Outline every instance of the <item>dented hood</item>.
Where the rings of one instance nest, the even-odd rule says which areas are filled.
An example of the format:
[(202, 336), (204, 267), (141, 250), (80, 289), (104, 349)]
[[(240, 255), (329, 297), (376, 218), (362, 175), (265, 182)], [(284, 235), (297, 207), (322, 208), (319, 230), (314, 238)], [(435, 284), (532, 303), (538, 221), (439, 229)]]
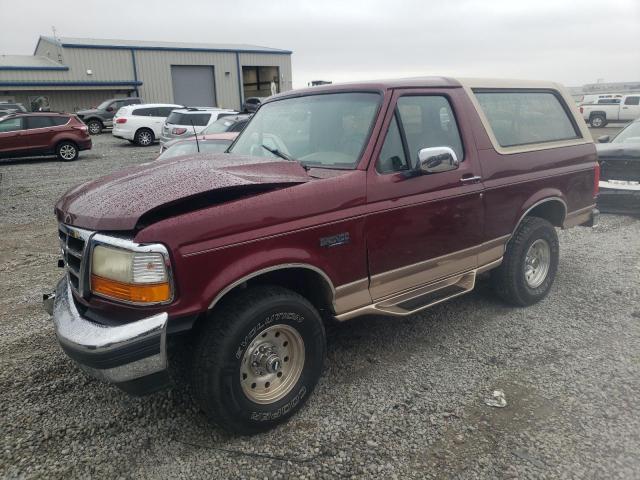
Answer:
[(296, 162), (274, 159), (266, 159), (228, 154), (199, 154), (151, 162), (116, 172), (73, 188), (63, 195), (57, 203), (55, 210), (59, 221), (82, 228), (94, 230), (134, 230), (142, 216), (180, 203), (182, 211), (188, 211), (191, 203), (196, 209), (203, 205), (203, 198), (209, 198), (204, 205), (219, 203), (214, 193), (234, 192), (241, 195), (308, 182), (309, 178), (304, 169)]

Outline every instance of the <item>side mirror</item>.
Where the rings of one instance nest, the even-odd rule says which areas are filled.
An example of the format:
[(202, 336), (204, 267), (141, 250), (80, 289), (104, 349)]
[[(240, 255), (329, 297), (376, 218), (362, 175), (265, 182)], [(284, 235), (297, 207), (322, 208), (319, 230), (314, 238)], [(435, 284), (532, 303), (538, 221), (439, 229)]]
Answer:
[(107, 113), (108, 112), (112, 112), (114, 110), (113, 107), (110, 106), (106, 108)]
[(439, 173), (454, 170), (459, 167), (459, 161), (455, 152), (449, 147), (430, 147), (421, 149), (418, 154), (419, 170), (424, 174), (428, 174)]
[(610, 137), (609, 135), (606, 135), (598, 137), (597, 141), (600, 143), (607, 143), (610, 141)]

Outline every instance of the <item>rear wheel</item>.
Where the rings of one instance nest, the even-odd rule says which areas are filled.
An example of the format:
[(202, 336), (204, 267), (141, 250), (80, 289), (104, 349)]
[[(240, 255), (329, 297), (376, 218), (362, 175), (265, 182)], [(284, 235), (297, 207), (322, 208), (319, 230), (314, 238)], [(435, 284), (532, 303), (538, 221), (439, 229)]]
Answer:
[(146, 128), (142, 128), (137, 131), (134, 138), (135, 143), (141, 146), (150, 146), (155, 140), (153, 131)]
[(598, 114), (594, 115), (592, 115), (589, 122), (592, 128), (601, 128), (605, 126), (607, 124), (606, 117), (602, 115)]
[(103, 129), (103, 127), (102, 123), (98, 120), (91, 120), (87, 122), (87, 124), (88, 130), (91, 135), (96, 135), (101, 133)]
[(192, 379), (195, 397), (211, 421), (234, 433), (249, 434), (267, 430), (283, 422), (296, 412), (311, 394), (320, 376), (325, 356), (326, 344), (324, 327), (318, 312), (306, 299), (294, 292), (278, 286), (259, 286), (241, 292), (214, 313), (198, 336), (192, 367)]
[(63, 141), (57, 145), (56, 150), (56, 154), (58, 159), (62, 161), (72, 161), (77, 159), (79, 153), (77, 145), (75, 143), (68, 141)]
[(559, 258), (559, 246), (557, 234), (552, 224), (542, 218), (532, 217), (525, 217), (508, 244), (501, 266), (492, 272), (492, 281), (499, 296), (509, 303), (518, 306), (527, 306), (535, 303), (546, 297), (554, 281), (557, 270)]

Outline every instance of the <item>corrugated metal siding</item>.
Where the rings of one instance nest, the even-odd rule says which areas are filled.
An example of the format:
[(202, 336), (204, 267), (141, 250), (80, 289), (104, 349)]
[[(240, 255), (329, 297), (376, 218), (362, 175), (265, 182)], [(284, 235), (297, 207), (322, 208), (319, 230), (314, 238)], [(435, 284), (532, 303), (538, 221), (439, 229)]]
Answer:
[(235, 54), (229, 53), (153, 51), (152, 51), (136, 51), (136, 59), (138, 78), (144, 82), (139, 90), (142, 97), (148, 102), (174, 103), (171, 73), (171, 65), (205, 65), (214, 67), (216, 96), (218, 106), (228, 108), (239, 108), (240, 104), (238, 93)]
[[(214, 67), (216, 96), (218, 106), (239, 109), (241, 105), (238, 72), (235, 53), (216, 52), (165, 51), (135, 50), (138, 80), (144, 82), (138, 91), (145, 101), (174, 103), (171, 75), (171, 65), (206, 65)], [(60, 51), (63, 64), (69, 67), (69, 71), (0, 71), (0, 81), (32, 82), (37, 81), (62, 82), (67, 81), (83, 82), (134, 81), (134, 75), (131, 50), (72, 48), (62, 48), (42, 38), (34, 54), (47, 56), (56, 62)], [(71, 91), (59, 92), (57, 87), (45, 87), (52, 92), (50, 99), (57, 104), (56, 109), (69, 110), (78, 105), (98, 103), (93, 100), (98, 97), (104, 99), (111, 97), (116, 90), (112, 87), (80, 87)], [(252, 53), (238, 53), (240, 66), (275, 66), (279, 68), (280, 78), (280, 91), (292, 90), (292, 79), (291, 56), (284, 54)], [(3, 87), (17, 92), (31, 86), (21, 88)], [(89, 88), (95, 89), (91, 96), (85, 90)], [(6, 91), (0, 86), (0, 94), (7, 95)], [(92, 69), (93, 75), (87, 75), (86, 69)], [(117, 90), (123, 92), (130, 88), (124, 87)]]
[(0, 98), (8, 97), (22, 104), (29, 109), (29, 97), (45, 96), (49, 98), (50, 108), (53, 111), (74, 112), (78, 110), (84, 109), (97, 105), (107, 98), (115, 98), (127, 96), (124, 92), (119, 92), (111, 90), (104, 90), (100, 91), (92, 90), (86, 91), (15, 91), (11, 92), (7, 95), (0, 91)]

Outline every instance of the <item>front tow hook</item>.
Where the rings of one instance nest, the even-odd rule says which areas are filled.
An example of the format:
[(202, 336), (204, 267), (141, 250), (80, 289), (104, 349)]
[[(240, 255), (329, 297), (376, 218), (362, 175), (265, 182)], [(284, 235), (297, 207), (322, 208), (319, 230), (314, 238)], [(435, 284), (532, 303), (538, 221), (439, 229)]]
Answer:
[(51, 316), (53, 315), (54, 304), (56, 295), (55, 292), (51, 292), (53, 293), (43, 294), (43, 307), (46, 312)]

